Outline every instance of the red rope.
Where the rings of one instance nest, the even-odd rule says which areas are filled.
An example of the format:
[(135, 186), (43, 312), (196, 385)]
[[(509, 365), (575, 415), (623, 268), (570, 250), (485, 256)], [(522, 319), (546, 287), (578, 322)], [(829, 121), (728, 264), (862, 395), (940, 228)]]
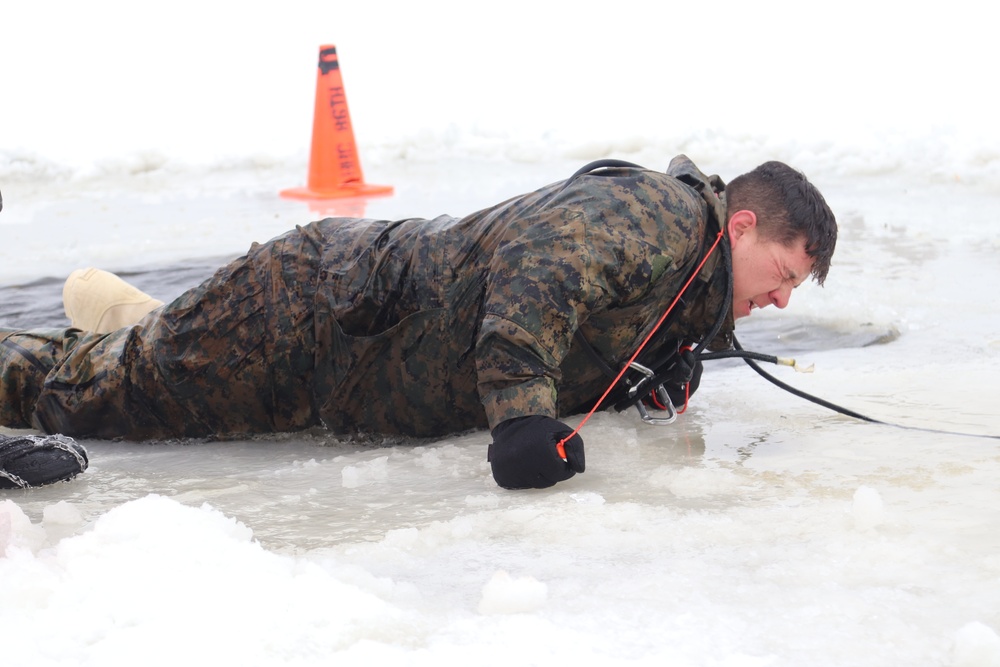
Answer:
[[(618, 374), (592, 408), (571, 433), (557, 443), (557, 452), (562, 459), (566, 460), (565, 443), (579, 432), (618, 383), (624, 374), (630, 367), (661, 326), (691, 284), (700, 272), (702, 268), (723, 237), (724, 232), (720, 231), (711, 247), (705, 255), (695, 270), (653, 328)], [(687, 403), (686, 395), (685, 410)]]

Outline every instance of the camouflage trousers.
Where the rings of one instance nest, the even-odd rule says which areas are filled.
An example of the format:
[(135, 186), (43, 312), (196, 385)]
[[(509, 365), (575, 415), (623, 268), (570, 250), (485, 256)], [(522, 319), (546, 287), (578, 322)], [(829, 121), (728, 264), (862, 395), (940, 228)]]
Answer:
[(264, 244), (254, 244), (246, 255), (221, 268), (212, 278), (146, 317), (136, 325), (107, 334), (88, 333), (76, 329), (0, 330), (0, 424), (16, 428), (33, 428), (76, 437), (142, 439), (219, 436), (300, 430), (318, 423), (316, 400), (312, 393), (315, 339), (313, 310), (322, 238), (313, 229), (299, 228)]

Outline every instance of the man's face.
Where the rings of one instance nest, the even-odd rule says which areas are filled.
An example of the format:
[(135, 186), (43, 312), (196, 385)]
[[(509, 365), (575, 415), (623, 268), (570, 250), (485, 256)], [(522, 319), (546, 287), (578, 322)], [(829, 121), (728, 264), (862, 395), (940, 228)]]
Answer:
[(754, 308), (762, 308), (772, 304), (779, 308), (787, 307), (793, 289), (802, 283), (810, 274), (814, 260), (806, 254), (804, 237), (789, 247), (764, 238), (757, 227), (755, 215), (747, 210), (731, 215), (729, 227), (733, 267), (733, 308), (734, 318), (748, 317)]

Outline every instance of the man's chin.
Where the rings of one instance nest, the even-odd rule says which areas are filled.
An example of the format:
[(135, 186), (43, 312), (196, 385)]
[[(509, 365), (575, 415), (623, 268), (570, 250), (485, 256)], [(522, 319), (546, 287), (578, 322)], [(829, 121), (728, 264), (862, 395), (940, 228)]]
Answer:
[(741, 307), (734, 305), (733, 310), (733, 315), (735, 320), (745, 318), (750, 316), (752, 309), (747, 304), (743, 304)]

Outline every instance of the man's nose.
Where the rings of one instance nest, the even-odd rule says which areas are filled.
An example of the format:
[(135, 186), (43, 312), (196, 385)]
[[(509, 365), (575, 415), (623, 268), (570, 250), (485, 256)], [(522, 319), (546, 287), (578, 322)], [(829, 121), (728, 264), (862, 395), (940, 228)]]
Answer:
[(772, 304), (781, 309), (785, 308), (789, 302), (792, 288), (788, 285), (783, 285), (777, 289), (772, 291), (769, 295)]

